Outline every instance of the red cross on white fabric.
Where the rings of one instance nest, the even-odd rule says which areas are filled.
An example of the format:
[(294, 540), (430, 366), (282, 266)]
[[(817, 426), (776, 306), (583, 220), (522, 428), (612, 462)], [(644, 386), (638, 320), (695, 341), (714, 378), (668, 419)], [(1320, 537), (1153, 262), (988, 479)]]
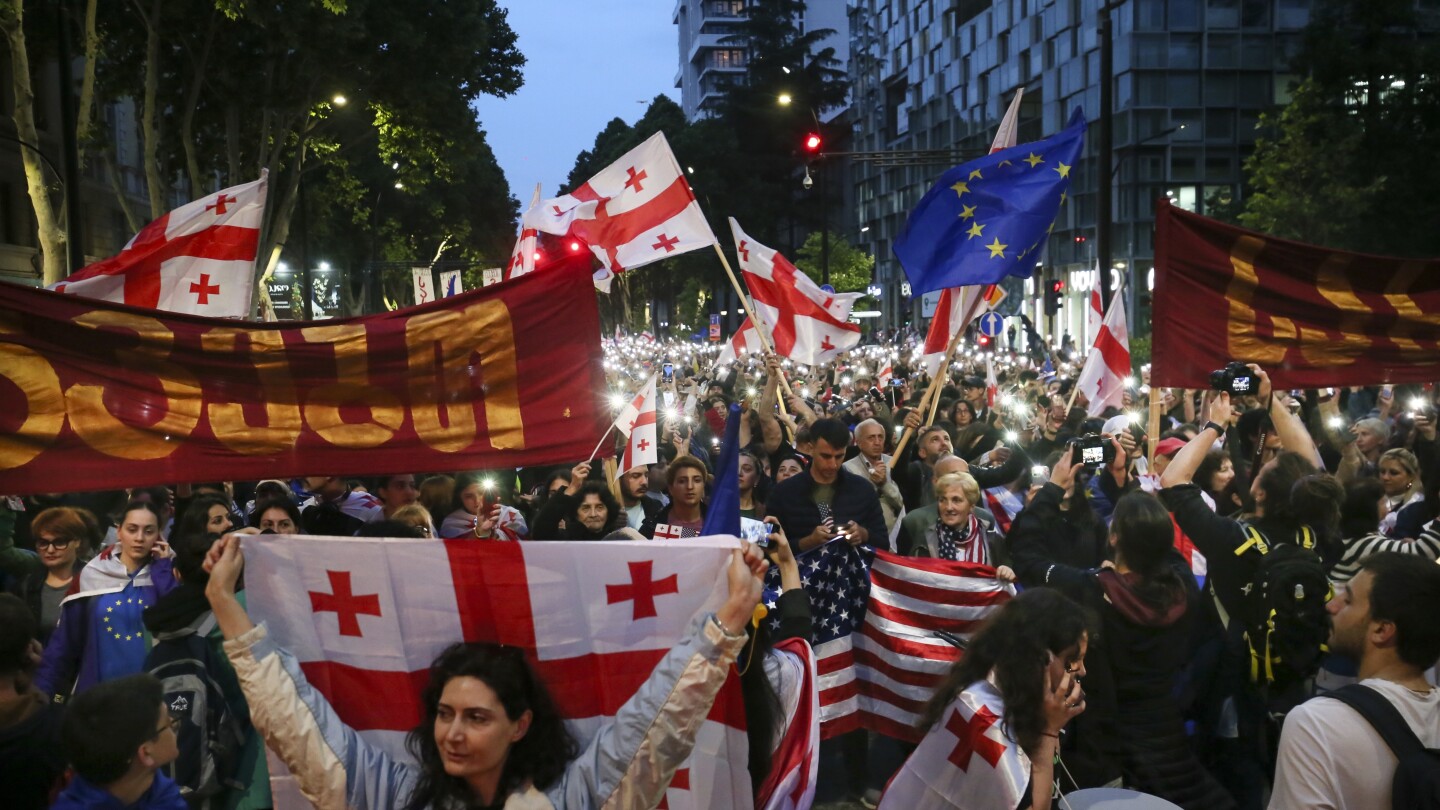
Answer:
[(209, 211), (213, 210), (217, 216), (227, 214), (227, 204), (236, 202), (238, 200), (233, 196), (227, 196), (222, 194), (217, 197), (216, 203), (206, 205), (204, 210)]
[(993, 767), (997, 765), (1005, 750), (1005, 745), (986, 736), (986, 731), (1000, 719), (987, 707), (981, 706), (968, 721), (964, 720), (959, 710), (955, 710), (946, 724), (946, 730), (958, 737), (956, 746), (947, 759), (963, 771), (967, 771), (973, 753), (977, 753)]
[(658, 524), (654, 531), (653, 539), (680, 539), (684, 537), (684, 529), (679, 526), (671, 524)]
[(648, 178), (646, 171), (642, 169), (638, 173), (634, 167), (627, 168), (628, 178), (623, 185), (628, 188), (632, 188), (637, 193), (643, 191), (642, 181)]
[(672, 252), (677, 248), (673, 247), (681, 240), (675, 237), (670, 237), (662, 232), (659, 236), (656, 244), (652, 245), (653, 249), (658, 250), (663, 248), (668, 253)]
[(743, 239), (739, 244), (737, 251), (744, 262), (748, 262), (749, 258), (748, 243)]
[(209, 303), (208, 299), (210, 295), (218, 295), (220, 291), (220, 285), (208, 283), (210, 278), (209, 274), (202, 273), (198, 282), (192, 282), (188, 290), (197, 296), (197, 303), (201, 305), (205, 305)]
[(313, 613), (326, 612), (336, 612), (340, 635), (345, 636), (362, 637), (358, 615), (381, 616), (378, 594), (356, 595), (352, 592), (350, 572), (326, 570), (333, 594), (309, 592)]
[(625, 585), (606, 585), (607, 604), (614, 604), (625, 601), (634, 601), (632, 620), (637, 621), (644, 618), (652, 618), (658, 615), (655, 603), (656, 596), (671, 594), (678, 594), (678, 575), (672, 574), (660, 580), (652, 580), (653, 560), (628, 562), (631, 582)]
[(637, 445), (637, 449), (642, 453), (648, 450), (650, 444), (647, 439), (642, 438)]
[(827, 351), (835, 349), (835, 345), (831, 343), (828, 334), (824, 335), (820, 346), (822, 350)]

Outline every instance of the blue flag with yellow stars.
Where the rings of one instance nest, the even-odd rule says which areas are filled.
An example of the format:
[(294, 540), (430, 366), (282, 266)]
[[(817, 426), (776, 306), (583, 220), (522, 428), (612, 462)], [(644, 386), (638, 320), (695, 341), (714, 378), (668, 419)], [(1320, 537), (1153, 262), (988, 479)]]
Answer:
[(1070, 185), (1072, 169), (1081, 154), (1086, 123), (1082, 110), (1076, 109), (1066, 129), (1046, 139), (1001, 150), (947, 171), (911, 212), (892, 249), (907, 274), (914, 296), (950, 287), (997, 283), (1009, 275), (1029, 277), (1047, 240)]

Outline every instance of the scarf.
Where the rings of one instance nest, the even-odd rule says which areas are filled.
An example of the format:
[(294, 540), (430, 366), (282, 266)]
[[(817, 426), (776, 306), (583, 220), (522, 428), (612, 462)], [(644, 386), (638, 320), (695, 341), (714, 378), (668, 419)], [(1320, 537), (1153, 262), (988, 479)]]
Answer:
[(972, 513), (963, 529), (949, 526), (937, 521), (938, 555), (941, 559), (990, 565), (988, 547), (978, 518)]

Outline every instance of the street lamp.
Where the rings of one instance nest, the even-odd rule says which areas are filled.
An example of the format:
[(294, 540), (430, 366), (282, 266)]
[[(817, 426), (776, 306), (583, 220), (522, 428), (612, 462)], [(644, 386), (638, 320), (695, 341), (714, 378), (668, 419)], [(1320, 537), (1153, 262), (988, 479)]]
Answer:
[(344, 107), (348, 102), (348, 98), (342, 94), (335, 94), (331, 100), (333, 105), (337, 107)]
[(792, 96), (788, 93), (781, 93), (777, 98), (777, 102), (782, 106), (789, 106), (792, 102)]

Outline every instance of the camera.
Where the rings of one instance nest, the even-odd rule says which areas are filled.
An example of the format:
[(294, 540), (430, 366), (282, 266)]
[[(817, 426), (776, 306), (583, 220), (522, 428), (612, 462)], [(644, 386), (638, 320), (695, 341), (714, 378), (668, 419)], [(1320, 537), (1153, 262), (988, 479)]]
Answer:
[(1113, 462), (1115, 455), (1114, 445), (1107, 439), (1100, 435), (1094, 433), (1072, 439), (1068, 442), (1074, 449), (1072, 460), (1092, 470)]
[(1212, 372), (1210, 376), (1210, 386), (1212, 390), (1227, 392), (1233, 395), (1247, 395), (1259, 393), (1259, 377), (1243, 363), (1232, 361), (1223, 368)]

